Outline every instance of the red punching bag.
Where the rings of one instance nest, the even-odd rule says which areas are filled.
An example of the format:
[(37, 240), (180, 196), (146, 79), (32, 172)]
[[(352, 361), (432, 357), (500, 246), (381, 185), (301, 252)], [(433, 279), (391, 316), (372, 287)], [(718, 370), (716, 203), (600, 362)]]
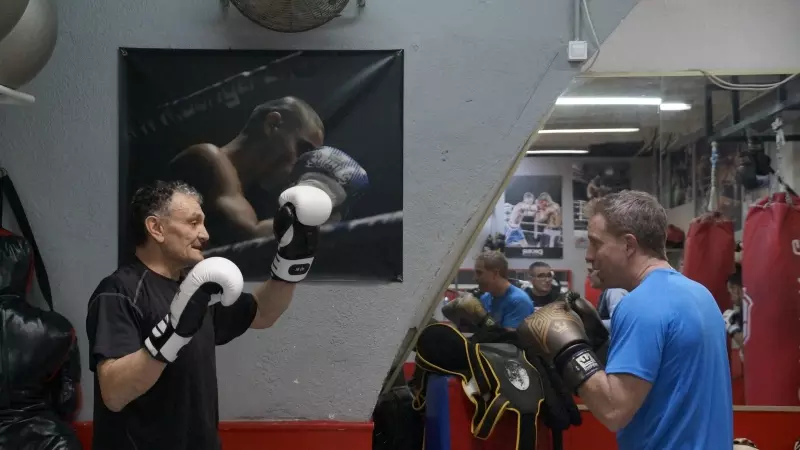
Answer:
[(696, 218), (690, 224), (684, 247), (683, 275), (702, 284), (712, 293), (722, 312), (732, 307), (730, 297), (727, 289), (727, 279), (734, 272), (735, 256), (734, 224), (731, 219), (726, 217), (719, 212), (711, 212)]
[(777, 193), (762, 200), (750, 209), (745, 222), (743, 238), (742, 269), (744, 296), (743, 305), (745, 397), (749, 405), (800, 406), (800, 307), (800, 198), (782, 193)]

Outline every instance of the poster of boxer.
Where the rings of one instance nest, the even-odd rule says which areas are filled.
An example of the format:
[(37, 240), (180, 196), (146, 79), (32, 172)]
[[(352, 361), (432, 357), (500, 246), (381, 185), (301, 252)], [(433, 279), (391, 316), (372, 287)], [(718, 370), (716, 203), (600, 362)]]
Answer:
[(668, 207), (673, 208), (688, 203), (692, 201), (692, 170), (693, 145), (688, 145), (683, 147), (674, 149), (669, 152), (669, 184), (670, 188), (668, 198), (669, 198)]
[(611, 193), (631, 188), (630, 164), (625, 162), (591, 162), (587, 163), (577, 163), (572, 165), (573, 207), (573, 213), (575, 244), (577, 248), (588, 248), (588, 239), (587, 235), (588, 219), (584, 214), (584, 208), (589, 200)]
[(507, 258), (528, 258), (559, 259), (563, 257), (562, 198), (562, 178), (558, 176), (539, 176), (525, 175), (512, 178), (505, 192), (504, 205), (504, 214), (505, 254)]
[[(718, 157), (716, 172), (717, 209), (733, 220), (735, 231), (742, 230), (742, 190), (736, 179), (736, 160), (740, 144), (732, 142), (722, 142), (717, 145)], [(695, 215), (698, 216), (708, 211), (711, 180), (711, 146), (703, 140), (699, 140), (695, 146), (696, 159), (695, 180), (696, 192)]]
[(252, 51), (137, 49), (120, 49), (120, 208), (119, 251), (121, 261), (130, 257), (132, 248), (126, 218), (130, 198), (139, 186), (157, 180), (180, 180), (201, 192), (209, 240), (204, 248), (206, 256), (223, 256), (238, 265), (247, 281), (267, 280), (277, 247), (271, 220), (278, 207), (278, 196), (288, 187), (305, 184), (320, 188), (331, 197), (334, 208), (330, 219), (321, 228), (319, 245), (308, 279), (361, 280), (365, 279), (402, 281), (403, 241), (403, 90), (404, 59), (402, 51)]

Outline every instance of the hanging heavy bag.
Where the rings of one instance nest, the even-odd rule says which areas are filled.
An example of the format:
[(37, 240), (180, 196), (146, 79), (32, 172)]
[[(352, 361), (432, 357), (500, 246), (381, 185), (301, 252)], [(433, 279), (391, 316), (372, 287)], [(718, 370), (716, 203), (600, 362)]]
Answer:
[(696, 218), (691, 222), (685, 242), (683, 275), (704, 285), (713, 295), (721, 311), (725, 311), (731, 307), (731, 301), (727, 289), (727, 279), (734, 271), (735, 250), (736, 246), (734, 238), (734, 225), (732, 220), (715, 211)]
[(52, 310), (52, 300), (46, 274), (28, 222), (18, 196), (7, 174), (3, 173), (0, 177), (0, 192), (8, 199), (24, 237), (0, 228), (0, 267), (5, 274), (0, 279), (0, 392), (0, 448), (39, 450), (80, 450), (81, 445), (70, 423), (79, 409), (81, 400), (80, 379), (81, 374), (80, 357), (74, 328), (66, 318), (53, 311), (45, 311), (29, 303), (27, 299), (35, 272), (45, 300)]
[(751, 208), (745, 221), (743, 238), (742, 273), (744, 292), (743, 310), (745, 397), (748, 405), (791, 406), (800, 406), (800, 325), (800, 198), (786, 193), (776, 193), (769, 197), (765, 198)]

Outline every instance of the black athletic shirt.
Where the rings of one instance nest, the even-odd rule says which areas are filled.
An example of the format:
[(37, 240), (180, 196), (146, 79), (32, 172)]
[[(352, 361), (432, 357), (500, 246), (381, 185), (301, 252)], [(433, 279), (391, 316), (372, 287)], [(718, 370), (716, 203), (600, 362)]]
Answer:
[(537, 295), (530, 287), (527, 291), (529, 295), (532, 299), (536, 307), (542, 307), (558, 299), (560, 295), (560, 287), (554, 285), (551, 290), (548, 294), (544, 295)]
[(127, 405), (118, 413), (110, 411), (103, 402), (96, 371), (97, 364), (107, 358), (119, 358), (139, 350), (155, 324), (165, 317), (180, 283), (151, 271), (137, 259), (133, 263), (123, 266), (102, 281), (92, 295), (88, 307), (86, 326), (90, 348), (90, 368), (94, 373), (94, 399), (93, 450), (218, 450), (220, 446), (218, 435), (218, 397), (215, 358), (215, 345), (223, 345), (244, 333), (249, 327), (257, 312), (257, 305), (252, 295), (245, 293), (231, 306), (225, 307), (218, 303), (210, 307), (200, 330), (181, 351), (176, 361), (166, 366), (159, 379), (150, 390)]

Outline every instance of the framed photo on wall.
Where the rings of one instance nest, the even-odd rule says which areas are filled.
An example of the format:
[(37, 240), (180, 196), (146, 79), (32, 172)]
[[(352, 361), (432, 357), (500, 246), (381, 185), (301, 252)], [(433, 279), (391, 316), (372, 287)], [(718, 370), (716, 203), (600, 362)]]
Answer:
[(299, 184), (324, 185), (335, 206), (330, 220), (322, 226), (319, 244), (309, 279), (361, 279), (402, 280), (403, 242), (403, 94), (404, 56), (402, 50), (372, 51), (247, 51), (149, 49), (120, 48), (120, 206), (119, 253), (121, 262), (132, 256), (133, 245), (127, 217), (130, 200), (137, 188), (157, 180), (185, 182), (201, 192), (209, 239), (204, 254), (225, 257), (237, 264), (248, 282), (267, 279), (277, 246), (270, 221), (278, 207), (278, 197), (286, 188)]
[(587, 163), (577, 163), (572, 165), (573, 211), (574, 235), (576, 248), (588, 248), (588, 220), (584, 211), (587, 201), (612, 193), (631, 188), (631, 167), (629, 162), (589, 162)]
[(562, 176), (545, 175), (520, 175), (512, 178), (505, 192), (504, 217), (505, 254), (507, 258), (529, 258), (558, 259), (563, 258)]

